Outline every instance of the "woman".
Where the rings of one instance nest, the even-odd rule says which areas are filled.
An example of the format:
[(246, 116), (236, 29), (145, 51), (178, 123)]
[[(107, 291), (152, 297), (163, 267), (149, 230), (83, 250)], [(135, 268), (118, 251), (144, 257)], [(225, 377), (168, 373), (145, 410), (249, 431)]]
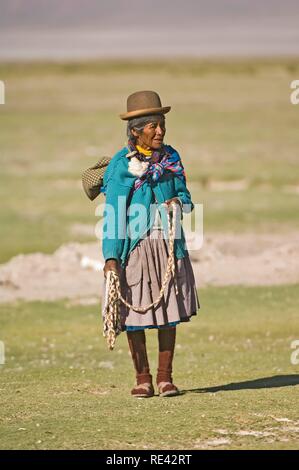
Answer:
[[(129, 96), (127, 102), (127, 112), (119, 116), (127, 122), (128, 146), (120, 150), (112, 159), (105, 173), (104, 180), (104, 191), (106, 195), (106, 202), (104, 214), (104, 229), (102, 249), (105, 261), (104, 272), (105, 280), (108, 271), (112, 270), (119, 274), (122, 295), (131, 305), (144, 307), (155, 301), (158, 297), (166, 268), (168, 255), (167, 224), (167, 214), (163, 208), (167, 207), (170, 216), (171, 201), (175, 202), (181, 216), (181, 212), (191, 212), (194, 206), (187, 188), (184, 169), (177, 151), (164, 143), (165, 129), (165, 114), (170, 111), (170, 107), (162, 107), (159, 95), (152, 91), (140, 91)], [(145, 398), (154, 396), (154, 389), (147, 355), (145, 329), (157, 328), (159, 346), (158, 367), (156, 382), (160, 397), (176, 395), (180, 392), (172, 381), (172, 365), (175, 347), (176, 325), (189, 320), (200, 307), (197, 295), (194, 276), (181, 224), (180, 228), (174, 243), (177, 295), (173, 277), (169, 280), (162, 299), (158, 305), (144, 313), (139, 313), (121, 303), (120, 308), (122, 328), (126, 332), (136, 374), (137, 383), (130, 393), (135, 397)], [(136, 207), (139, 217), (136, 225)]]

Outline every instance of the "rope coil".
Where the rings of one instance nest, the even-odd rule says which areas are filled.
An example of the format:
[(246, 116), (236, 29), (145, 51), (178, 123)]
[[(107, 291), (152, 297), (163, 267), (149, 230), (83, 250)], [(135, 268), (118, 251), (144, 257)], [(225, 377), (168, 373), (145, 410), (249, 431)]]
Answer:
[(173, 211), (172, 221), (168, 210), (167, 215), (169, 241), (167, 265), (159, 295), (155, 301), (144, 307), (135, 306), (126, 301), (121, 294), (119, 275), (111, 270), (107, 272), (105, 294), (103, 314), (104, 315), (103, 330), (103, 335), (107, 340), (108, 348), (113, 351), (116, 338), (121, 332), (120, 303), (121, 302), (129, 308), (139, 313), (144, 313), (151, 308), (157, 306), (161, 300), (165, 291), (168, 282), (171, 276), (173, 277), (176, 296), (178, 293), (178, 289), (175, 274), (174, 242), (176, 225), (177, 205), (173, 200), (171, 204)]

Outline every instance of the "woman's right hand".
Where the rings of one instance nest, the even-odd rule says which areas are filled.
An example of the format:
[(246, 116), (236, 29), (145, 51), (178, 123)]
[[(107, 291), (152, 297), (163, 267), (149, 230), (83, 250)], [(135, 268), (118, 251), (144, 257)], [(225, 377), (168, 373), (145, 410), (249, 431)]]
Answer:
[(108, 270), (109, 271), (113, 271), (117, 274), (119, 275), (119, 262), (115, 259), (111, 259), (113, 258), (106, 260), (103, 270), (105, 279), (107, 275)]

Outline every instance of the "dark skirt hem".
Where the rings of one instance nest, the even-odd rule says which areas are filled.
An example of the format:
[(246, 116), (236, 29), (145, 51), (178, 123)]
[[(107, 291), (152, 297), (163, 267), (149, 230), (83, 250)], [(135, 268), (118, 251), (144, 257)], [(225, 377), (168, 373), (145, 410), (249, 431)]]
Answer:
[(195, 313), (192, 313), (190, 317), (180, 319), (180, 320), (161, 325), (150, 325), (140, 326), (122, 325), (122, 331), (128, 331), (126, 332), (134, 331), (138, 331), (146, 329), (161, 329), (168, 328), (176, 326), (181, 323), (185, 323), (190, 321), (191, 317), (197, 315), (196, 311)]

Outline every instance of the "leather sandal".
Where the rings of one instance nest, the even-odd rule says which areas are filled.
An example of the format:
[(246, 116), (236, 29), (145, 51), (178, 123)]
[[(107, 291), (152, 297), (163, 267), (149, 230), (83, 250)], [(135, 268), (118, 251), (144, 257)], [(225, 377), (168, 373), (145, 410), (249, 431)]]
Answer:
[(154, 395), (154, 389), (152, 384), (150, 383), (145, 383), (137, 385), (131, 390), (132, 397), (133, 396), (137, 398), (146, 398), (153, 397)]
[(180, 394), (179, 390), (173, 383), (169, 382), (160, 382), (158, 385), (159, 396), (162, 397), (166, 397), (175, 396)]

